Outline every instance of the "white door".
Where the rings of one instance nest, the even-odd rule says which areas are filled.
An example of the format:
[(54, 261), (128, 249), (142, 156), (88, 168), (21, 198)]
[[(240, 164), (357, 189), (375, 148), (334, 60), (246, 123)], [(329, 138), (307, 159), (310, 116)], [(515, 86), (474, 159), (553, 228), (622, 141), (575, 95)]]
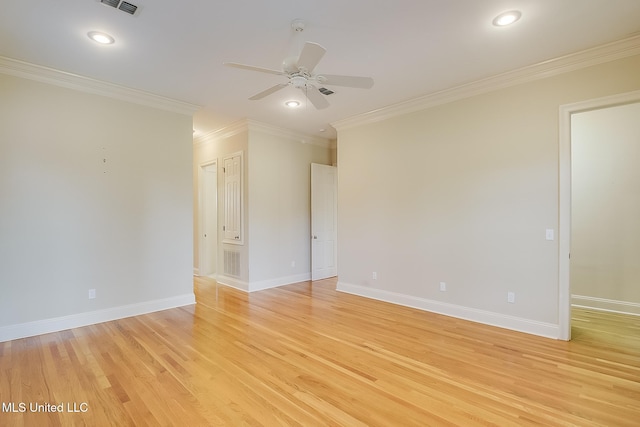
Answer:
[(224, 185), (224, 216), (223, 241), (226, 243), (243, 244), (243, 184), (242, 180), (243, 170), (243, 157), (242, 153), (237, 153), (229, 157), (223, 159)]
[(199, 273), (203, 276), (211, 276), (217, 274), (217, 245), (218, 241), (217, 230), (217, 166), (215, 163), (207, 165), (201, 167), (200, 192), (201, 199), (200, 206), (200, 254)]
[(311, 272), (312, 280), (316, 280), (337, 276), (337, 178), (336, 167), (317, 164), (311, 164), (311, 237), (312, 267)]

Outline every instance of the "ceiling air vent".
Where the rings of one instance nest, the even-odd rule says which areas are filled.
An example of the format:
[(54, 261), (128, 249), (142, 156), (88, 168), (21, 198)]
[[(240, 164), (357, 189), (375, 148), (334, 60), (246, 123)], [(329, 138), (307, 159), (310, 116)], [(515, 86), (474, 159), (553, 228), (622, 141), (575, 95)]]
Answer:
[(123, 1), (121, 1), (119, 7), (118, 5), (118, 9), (123, 11), (132, 15), (134, 15), (138, 8), (137, 6), (127, 2)]
[(326, 87), (322, 87), (318, 89), (322, 94), (326, 95), (330, 95), (334, 93), (334, 92), (329, 89), (325, 88)]
[(135, 15), (139, 8), (139, 7), (131, 3), (125, 1), (119, 0), (99, 0), (101, 3), (112, 7), (118, 9), (131, 15)]

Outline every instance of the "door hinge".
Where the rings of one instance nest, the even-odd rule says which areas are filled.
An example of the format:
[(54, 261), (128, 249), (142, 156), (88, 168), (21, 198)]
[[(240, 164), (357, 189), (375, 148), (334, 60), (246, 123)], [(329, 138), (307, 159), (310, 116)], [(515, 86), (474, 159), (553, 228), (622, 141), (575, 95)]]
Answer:
[(223, 226), (223, 231), (226, 231), (226, 226)]

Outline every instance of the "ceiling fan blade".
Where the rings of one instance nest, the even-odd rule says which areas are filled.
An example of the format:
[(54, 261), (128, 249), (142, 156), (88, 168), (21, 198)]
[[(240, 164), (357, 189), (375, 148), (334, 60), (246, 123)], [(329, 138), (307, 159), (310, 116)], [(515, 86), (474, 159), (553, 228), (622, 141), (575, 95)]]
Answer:
[(268, 69), (266, 68), (258, 67), (242, 64), (230, 62), (224, 62), (223, 65), (235, 68), (243, 69), (251, 71), (255, 71), (265, 73), (279, 75), (285, 75), (287, 74), (281, 71)]
[(263, 98), (287, 86), (289, 84), (278, 84), (255, 95), (249, 98), (249, 100), (258, 100)]
[(314, 105), (316, 109), (323, 109), (328, 107), (329, 105), (328, 101), (325, 98), (318, 90), (318, 89), (312, 86), (308, 86), (302, 89), (309, 101)]
[(326, 49), (320, 45), (316, 43), (310, 42), (306, 42), (302, 50), (298, 59), (297, 64), (298, 68), (305, 68), (308, 73), (311, 73), (316, 66), (325, 54)]
[(321, 76), (317, 76), (317, 81), (322, 84), (339, 86), (348, 87), (368, 89), (373, 87), (374, 83), (373, 78), (369, 77), (350, 76), (338, 75), (322, 74)]

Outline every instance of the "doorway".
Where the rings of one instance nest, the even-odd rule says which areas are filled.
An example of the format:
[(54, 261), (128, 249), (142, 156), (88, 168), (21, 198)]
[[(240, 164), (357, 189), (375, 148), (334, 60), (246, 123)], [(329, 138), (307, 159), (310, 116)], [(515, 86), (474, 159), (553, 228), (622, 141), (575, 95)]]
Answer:
[(218, 224), (217, 179), (217, 162), (200, 165), (199, 176), (199, 272), (200, 276), (207, 276), (215, 279), (217, 275), (218, 243)]
[(640, 91), (633, 92), (572, 104), (560, 106), (560, 132), (559, 173), (560, 184), (559, 189), (559, 319), (559, 339), (566, 340), (571, 340), (571, 316), (572, 296), (571, 273), (572, 226), (574, 218), (572, 212), (572, 169), (573, 153), (572, 146), (574, 135), (572, 124), (579, 114), (623, 106), (640, 102)]

